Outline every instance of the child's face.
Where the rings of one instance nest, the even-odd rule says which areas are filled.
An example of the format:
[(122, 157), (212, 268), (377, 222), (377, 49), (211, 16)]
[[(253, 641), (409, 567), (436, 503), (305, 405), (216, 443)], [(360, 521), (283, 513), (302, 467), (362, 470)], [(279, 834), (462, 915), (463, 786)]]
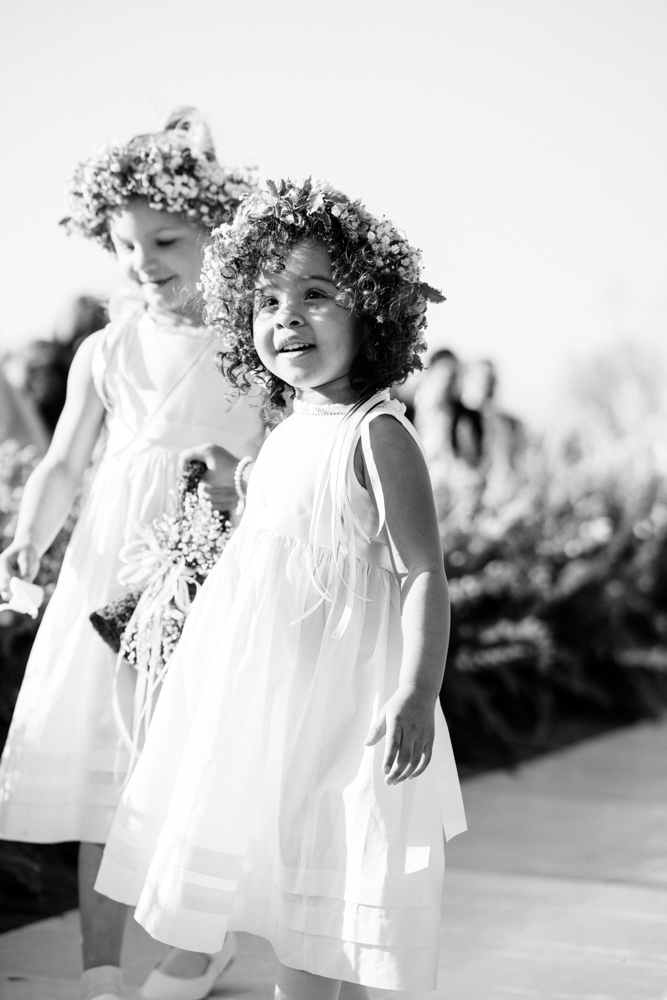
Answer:
[(191, 301), (195, 293), (203, 262), (203, 230), (177, 214), (151, 209), (144, 198), (136, 198), (111, 216), (109, 224), (110, 233), (123, 274), (140, 287), (142, 295), (148, 306), (158, 310), (191, 315), (192, 311)]
[(295, 245), (282, 272), (261, 272), (258, 280), (253, 324), (254, 344), (261, 361), (268, 370), (288, 384), (299, 390), (323, 390), (335, 383), (337, 389), (345, 387), (352, 362), (360, 346), (359, 322), (352, 312), (336, 304), (337, 288), (333, 279), (331, 263), (326, 249), (316, 241), (307, 240)]

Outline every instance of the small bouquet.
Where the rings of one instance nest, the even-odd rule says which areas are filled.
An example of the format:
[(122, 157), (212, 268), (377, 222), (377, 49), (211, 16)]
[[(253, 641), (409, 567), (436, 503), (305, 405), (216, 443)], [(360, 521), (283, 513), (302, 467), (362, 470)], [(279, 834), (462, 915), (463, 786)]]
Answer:
[(218, 560), (231, 534), (231, 525), (227, 515), (215, 511), (209, 502), (199, 497), (195, 489), (206, 467), (201, 462), (191, 464), (177, 485), (174, 511), (138, 528), (136, 539), (123, 547), (119, 555), (125, 565), (119, 574), (119, 581), (134, 591), (141, 590), (137, 605), (121, 636), (120, 652), (137, 671), (143, 669), (150, 660), (155, 660), (161, 670), (166, 665), (180, 637), (186, 617), (196, 593)]
[(205, 470), (203, 462), (191, 462), (176, 486), (174, 511), (137, 528), (137, 537), (122, 548), (120, 558), (125, 564), (118, 576), (119, 582), (129, 588), (127, 596), (90, 616), (94, 626), (118, 654), (116, 680), (122, 658), (126, 659), (137, 672), (131, 734), (122, 718), (116, 692), (114, 696), (114, 709), (121, 733), (135, 759), (142, 727), (147, 731), (157, 690), (165, 676), (169, 660), (179, 639), (196, 593), (218, 560), (232, 532), (229, 517), (214, 510), (211, 504), (198, 495), (197, 486)]

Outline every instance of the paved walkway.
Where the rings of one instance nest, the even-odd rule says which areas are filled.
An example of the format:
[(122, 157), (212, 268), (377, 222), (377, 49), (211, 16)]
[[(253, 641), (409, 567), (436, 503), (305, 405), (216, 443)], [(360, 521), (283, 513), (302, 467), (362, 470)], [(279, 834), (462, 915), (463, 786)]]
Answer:
[[(440, 979), (437, 994), (412, 994), (405, 1000), (605, 1000), (667, 1000), (667, 720), (618, 731), (523, 766), (514, 774), (495, 773), (468, 780), (464, 789), (470, 832), (449, 844)], [(4, 1000), (76, 1000), (78, 969), (78, 915), (71, 913), (0, 936), (0, 997)], [(270, 948), (262, 941), (242, 934), (240, 955), (218, 996), (246, 1000), (271, 1000), (274, 962)], [(163, 949), (130, 920), (124, 959), (129, 998), (136, 999), (138, 986)], [(395, 1000), (399, 995), (373, 991), (373, 1000)]]

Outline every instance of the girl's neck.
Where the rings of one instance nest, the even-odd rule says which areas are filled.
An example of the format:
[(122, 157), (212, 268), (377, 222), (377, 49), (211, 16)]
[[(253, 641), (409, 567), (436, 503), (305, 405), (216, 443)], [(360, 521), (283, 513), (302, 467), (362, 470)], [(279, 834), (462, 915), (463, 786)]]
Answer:
[(333, 381), (320, 386), (305, 388), (295, 388), (295, 397), (302, 402), (316, 406), (325, 406), (329, 404), (335, 404), (352, 405), (358, 401), (358, 395), (350, 385), (348, 376), (345, 375)]
[(188, 327), (197, 328), (202, 325), (202, 317), (196, 310), (186, 313), (177, 312), (172, 310), (146, 305), (146, 311), (148, 316), (154, 321), (156, 325), (163, 327)]

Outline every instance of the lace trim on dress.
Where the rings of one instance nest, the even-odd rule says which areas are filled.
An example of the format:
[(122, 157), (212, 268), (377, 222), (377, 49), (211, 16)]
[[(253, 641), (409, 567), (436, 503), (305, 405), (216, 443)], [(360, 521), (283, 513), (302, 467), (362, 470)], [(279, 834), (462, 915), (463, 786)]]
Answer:
[(337, 415), (342, 416), (352, 409), (354, 404), (337, 404), (333, 403), (325, 404), (314, 404), (295, 398), (293, 401), (293, 411), (298, 414), (310, 416), (326, 416)]

